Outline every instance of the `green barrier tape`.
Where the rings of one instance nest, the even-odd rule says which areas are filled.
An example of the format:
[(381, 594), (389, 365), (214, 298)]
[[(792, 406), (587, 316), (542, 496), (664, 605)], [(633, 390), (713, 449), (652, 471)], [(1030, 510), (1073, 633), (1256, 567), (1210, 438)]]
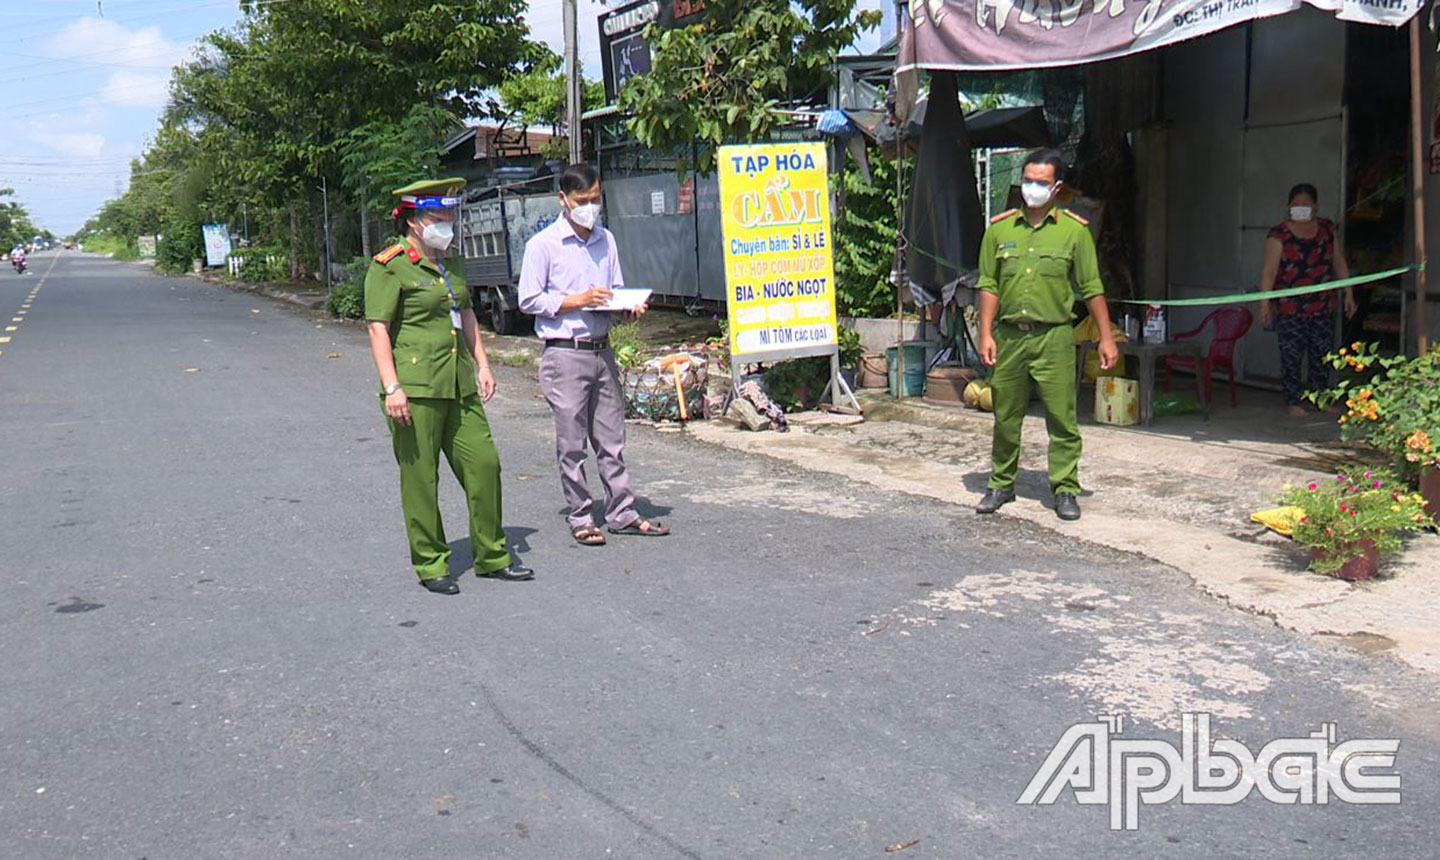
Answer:
[(1252, 302), (1284, 298), (1323, 292), (1384, 280), (1414, 270), (1416, 266), (1408, 265), (1377, 273), (1328, 282), (1321, 284), (1268, 291), (1259, 291), (1190, 299), (1153, 300), (1148, 299), (1112, 300), (1118, 303), (1163, 306), (1200, 306)]
[[(1250, 302), (1284, 298), (1322, 292), (1379, 281), (1422, 268), (1414, 265), (1408, 265), (1376, 273), (1313, 285), (1263, 292), (1259, 291), (1190, 299), (1151, 300), (1147, 299), (1112, 299), (1111, 302), (1161, 306), (1199, 306)], [(961, 267), (944, 258), (913, 245), (909, 248), (956, 272), (964, 271)]]

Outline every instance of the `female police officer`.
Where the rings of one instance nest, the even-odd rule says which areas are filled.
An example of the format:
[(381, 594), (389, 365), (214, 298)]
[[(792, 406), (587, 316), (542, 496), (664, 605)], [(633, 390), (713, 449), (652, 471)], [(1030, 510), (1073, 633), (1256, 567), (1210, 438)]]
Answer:
[(401, 498), (413, 564), (423, 586), (433, 593), (458, 594), (459, 586), (448, 570), (450, 553), (438, 508), (438, 463), (442, 451), (466, 494), (470, 519), (470, 532), (477, 576), (512, 581), (530, 580), (534, 573), (513, 561), (506, 547), (502, 521), (499, 460), (482, 403), (494, 395), (495, 385), (458, 257), (450, 257), (464, 179), (418, 182), (395, 191), (401, 200), (394, 212), (396, 231), (404, 240), (376, 255), (365, 280), (365, 309), (372, 353), (379, 375), (401, 481)]

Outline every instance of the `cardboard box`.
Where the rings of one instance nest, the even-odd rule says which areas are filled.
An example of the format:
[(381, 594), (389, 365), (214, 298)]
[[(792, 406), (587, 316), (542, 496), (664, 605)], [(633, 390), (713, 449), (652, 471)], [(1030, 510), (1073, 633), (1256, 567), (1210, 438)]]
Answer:
[(1097, 379), (1094, 409), (1095, 420), (1099, 423), (1123, 426), (1139, 423), (1139, 397), (1137, 380), (1117, 377), (1102, 377)]

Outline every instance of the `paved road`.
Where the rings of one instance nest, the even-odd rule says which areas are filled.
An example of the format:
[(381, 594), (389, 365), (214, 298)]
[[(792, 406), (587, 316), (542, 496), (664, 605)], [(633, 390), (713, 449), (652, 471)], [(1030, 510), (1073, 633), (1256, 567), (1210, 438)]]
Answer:
[[(395, 477), (362, 334), (244, 294), (75, 253), (36, 256), (32, 277), (0, 277), (0, 313), (15, 326), (0, 354), (0, 855), (8, 857), (886, 857), (885, 847), (920, 840), (895, 856), (1432, 856), (1440, 835), (1434, 686), (1384, 658), (1293, 636), (1199, 595), (1178, 573), (1004, 519), (990, 520), (774, 465), (640, 428), (629, 452), (650, 513), (674, 520), (676, 537), (617, 541), (601, 551), (573, 546), (564, 530), (546, 408), (528, 371), (505, 369), (491, 414), (503, 456), (510, 536), (541, 577), (522, 585), (467, 580), (459, 597), (430, 596), (408, 573)], [(1105, 806), (1021, 806), (1014, 802), (1064, 729), (1102, 713), (1128, 713), (1122, 738), (1176, 740), (1180, 710), (1211, 712), (1217, 732), (1255, 748), (1336, 721), (1341, 738), (1399, 738), (1400, 806), (1286, 806), (1253, 797), (1238, 806), (1144, 806), (1136, 832), (1111, 832)], [(464, 521), (458, 493), (448, 485), (444, 501), (452, 529)]]

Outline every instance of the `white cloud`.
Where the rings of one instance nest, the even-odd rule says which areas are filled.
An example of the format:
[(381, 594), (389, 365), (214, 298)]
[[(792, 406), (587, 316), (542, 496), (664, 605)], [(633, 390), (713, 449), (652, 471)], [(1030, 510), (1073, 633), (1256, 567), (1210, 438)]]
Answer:
[(169, 73), (160, 74), (125, 72), (116, 72), (109, 79), (99, 98), (102, 103), (113, 106), (159, 108), (165, 105), (169, 91)]
[(83, 158), (99, 158), (105, 151), (107, 140), (104, 135), (85, 132), (32, 132), (30, 136), (35, 141), (50, 151)]
[[(580, 63), (585, 76), (598, 81), (601, 77), (602, 69), (599, 42), (598, 15), (606, 10), (604, 4), (595, 0), (578, 0), (577, 23), (578, 46)], [(563, 24), (559, 3), (549, 2), (540, 3), (532, 0), (525, 17), (531, 29), (532, 38), (545, 44), (557, 54), (563, 55)]]
[(132, 30), (110, 20), (86, 17), (79, 20), (63, 29), (48, 45), (48, 54), (53, 58), (96, 64), (96, 71), (108, 71), (109, 76), (99, 93), (100, 102), (108, 106), (156, 108), (163, 106), (168, 95), (168, 84), (171, 68), (186, 57), (187, 47), (166, 38), (158, 26)]

